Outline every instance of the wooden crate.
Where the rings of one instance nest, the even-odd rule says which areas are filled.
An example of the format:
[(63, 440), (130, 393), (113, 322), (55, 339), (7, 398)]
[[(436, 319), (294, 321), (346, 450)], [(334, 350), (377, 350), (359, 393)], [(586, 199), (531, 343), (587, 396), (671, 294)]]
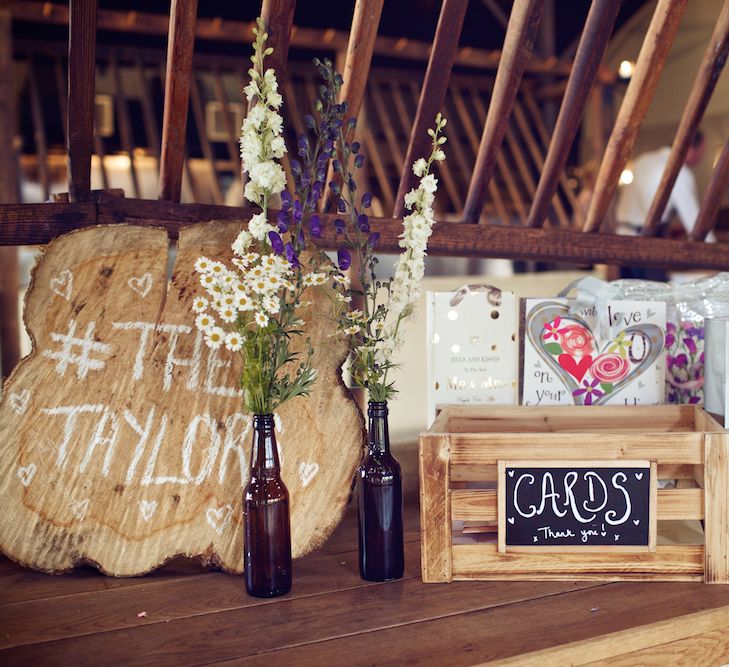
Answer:
[[(453, 580), (578, 580), (703, 581), (707, 583), (729, 583), (729, 433), (699, 407), (666, 405), (645, 407), (512, 407), (446, 407), (440, 412), (432, 427), (420, 437), (421, 575), (424, 582), (449, 582)], [(675, 488), (660, 488), (657, 493), (658, 546), (640, 553), (619, 553), (608, 549), (554, 553), (542, 551), (498, 552), (498, 511), (497, 475), (499, 462), (519, 460), (551, 461), (560, 459), (586, 461), (648, 461), (656, 464), (658, 480), (677, 480)], [(693, 523), (694, 532), (669, 542), (664, 535), (680, 521)]]

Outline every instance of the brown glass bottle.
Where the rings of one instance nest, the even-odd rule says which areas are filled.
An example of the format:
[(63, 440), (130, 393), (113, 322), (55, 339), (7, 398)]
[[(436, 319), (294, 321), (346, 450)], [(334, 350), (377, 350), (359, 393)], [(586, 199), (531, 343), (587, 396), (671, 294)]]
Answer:
[(387, 402), (371, 402), (368, 406), (368, 429), (369, 439), (368, 452), (357, 470), (357, 481), (359, 532), (359, 564), (361, 578), (371, 581), (387, 581), (402, 577), (404, 568), (402, 482), (400, 465), (390, 453)]
[(254, 432), (249, 483), (244, 492), (244, 523), (245, 527), (244, 544), (244, 561), (246, 589), (249, 594), (256, 597), (273, 597), (285, 594), (291, 590), (292, 574), (289, 499), (289, 494), (281, 478), (273, 415), (254, 415)]

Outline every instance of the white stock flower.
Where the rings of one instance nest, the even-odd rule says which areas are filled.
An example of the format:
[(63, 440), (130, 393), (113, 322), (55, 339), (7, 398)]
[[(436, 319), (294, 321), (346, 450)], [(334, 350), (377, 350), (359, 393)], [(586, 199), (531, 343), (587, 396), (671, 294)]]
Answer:
[(276, 230), (274, 229), (276, 228), (269, 224), (264, 213), (260, 213), (253, 216), (249, 222), (248, 226), (248, 230), (255, 239), (259, 241), (263, 241), (267, 238), (268, 232)]
[(413, 165), (413, 172), (416, 176), (421, 177), (425, 174), (428, 167), (427, 162), (424, 158), (419, 158)]
[(242, 258), (248, 251), (253, 239), (252, 234), (246, 230), (242, 230), (238, 235), (231, 247), (235, 254)]

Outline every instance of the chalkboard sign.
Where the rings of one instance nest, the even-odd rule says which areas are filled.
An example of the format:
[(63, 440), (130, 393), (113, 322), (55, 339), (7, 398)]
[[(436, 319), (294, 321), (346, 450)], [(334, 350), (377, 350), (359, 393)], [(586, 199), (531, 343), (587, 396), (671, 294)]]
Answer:
[(656, 501), (655, 464), (645, 461), (578, 461), (529, 461), (499, 462), (499, 550), (543, 549), (574, 551), (585, 549), (655, 550), (655, 513)]

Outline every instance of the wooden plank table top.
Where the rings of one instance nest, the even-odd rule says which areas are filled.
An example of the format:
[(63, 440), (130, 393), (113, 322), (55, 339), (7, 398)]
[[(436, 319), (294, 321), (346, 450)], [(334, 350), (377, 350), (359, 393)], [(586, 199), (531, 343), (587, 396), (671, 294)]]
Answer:
[(60, 577), (28, 571), (0, 557), (0, 665), (201, 665), (205, 664), (302, 665), (378, 665), (395, 664), (470, 665), (493, 661), (520, 664), (664, 664), (720, 665), (729, 661), (729, 586), (681, 583), (523, 582), (456, 582), (449, 584), (424, 584), (420, 581), (418, 507), (406, 508), (406, 570), (402, 580), (386, 583), (366, 583), (358, 576), (356, 516), (351, 512), (323, 548), (294, 563), (294, 582), (291, 594), (270, 601), (247, 597), (242, 577), (203, 569), (199, 565), (179, 558), (146, 577), (119, 579), (105, 577), (88, 567)]

